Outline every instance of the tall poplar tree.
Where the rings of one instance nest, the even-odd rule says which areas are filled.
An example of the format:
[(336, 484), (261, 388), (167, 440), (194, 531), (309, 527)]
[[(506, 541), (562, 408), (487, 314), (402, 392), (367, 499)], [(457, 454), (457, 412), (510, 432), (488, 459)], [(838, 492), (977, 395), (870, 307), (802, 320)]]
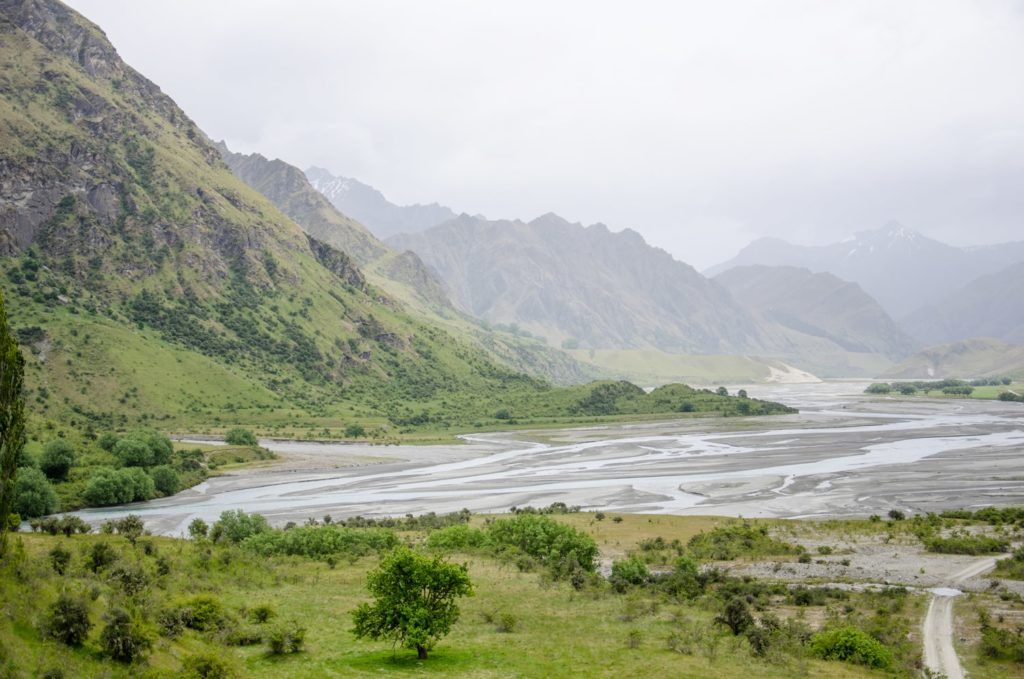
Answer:
[(17, 343), (10, 330), (3, 296), (0, 292), (0, 557), (6, 552), (9, 519), (14, 498), (18, 454), (24, 442), (24, 405), (23, 384), (24, 360)]

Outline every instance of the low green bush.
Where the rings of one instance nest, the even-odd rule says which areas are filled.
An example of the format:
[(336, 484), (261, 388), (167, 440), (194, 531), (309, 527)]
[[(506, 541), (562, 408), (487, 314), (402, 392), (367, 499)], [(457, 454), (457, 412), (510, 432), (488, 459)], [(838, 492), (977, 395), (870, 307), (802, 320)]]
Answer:
[(849, 626), (820, 632), (812, 636), (809, 643), (809, 649), (815, 656), (827, 660), (838, 660), (880, 669), (887, 669), (891, 667), (894, 659), (892, 652), (876, 639), (856, 627)]

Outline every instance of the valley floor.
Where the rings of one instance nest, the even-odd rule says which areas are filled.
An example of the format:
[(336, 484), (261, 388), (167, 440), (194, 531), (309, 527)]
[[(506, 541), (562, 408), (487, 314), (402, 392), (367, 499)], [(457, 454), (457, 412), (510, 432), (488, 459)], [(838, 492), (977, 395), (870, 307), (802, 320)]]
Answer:
[(945, 401), (874, 399), (860, 395), (863, 382), (747, 387), (752, 393), (799, 407), (801, 414), (760, 418), (691, 419), (674, 422), (618, 424), (584, 428), (467, 435), (464, 446), (379, 446), (262, 440), (281, 457), (272, 465), (224, 474), (173, 497), (143, 504), (83, 511), (80, 515), (92, 522), (138, 512), (156, 532), (178, 536), (195, 516), (214, 521), (224, 510), (240, 508), (264, 514), (275, 526), (312, 516), (394, 516), (467, 508), (475, 512), (507, 511), (510, 506), (543, 505), (558, 501), (606, 511), (775, 517), (865, 516), (895, 509), (923, 512), (966, 506), (1016, 503), (1024, 497), (1024, 410), (1019, 404), (972, 400)]

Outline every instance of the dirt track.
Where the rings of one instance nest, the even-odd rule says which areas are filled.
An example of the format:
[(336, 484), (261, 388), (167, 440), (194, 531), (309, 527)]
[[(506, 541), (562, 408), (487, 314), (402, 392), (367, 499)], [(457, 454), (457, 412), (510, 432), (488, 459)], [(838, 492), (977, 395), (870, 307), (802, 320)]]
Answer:
[(964, 679), (965, 674), (956, 652), (953, 639), (954, 628), (953, 621), (953, 607), (955, 598), (962, 593), (954, 587), (983, 574), (995, 567), (997, 559), (990, 557), (981, 559), (967, 567), (952, 577), (948, 588), (940, 588), (933, 590), (933, 597), (923, 623), (924, 662), (928, 669), (949, 679)]

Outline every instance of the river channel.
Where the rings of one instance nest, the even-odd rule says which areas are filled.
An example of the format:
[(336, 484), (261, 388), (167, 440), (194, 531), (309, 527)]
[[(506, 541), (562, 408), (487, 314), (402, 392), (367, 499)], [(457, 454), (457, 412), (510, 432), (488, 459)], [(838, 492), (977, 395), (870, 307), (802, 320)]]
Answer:
[(140, 514), (153, 532), (178, 535), (195, 516), (211, 521), (230, 508), (261, 513), (274, 525), (316, 517), (380, 516), (454, 511), (465, 507), (476, 512), (507, 511), (510, 506), (543, 505), (558, 501), (607, 512), (710, 514), (758, 517), (816, 517), (884, 514), (894, 507), (909, 512), (1024, 502), (1024, 405), (996, 401), (868, 398), (862, 394), (866, 383), (846, 381), (799, 385), (746, 385), (749, 395), (780, 401), (801, 409), (798, 415), (745, 418), (712, 418), (524, 432), (469, 434), (460, 446), (374, 446), (267, 440), (260, 443), (282, 455), (275, 465), (219, 475), (173, 497), (121, 507), (81, 511), (80, 515), (93, 523), (129, 513)]

